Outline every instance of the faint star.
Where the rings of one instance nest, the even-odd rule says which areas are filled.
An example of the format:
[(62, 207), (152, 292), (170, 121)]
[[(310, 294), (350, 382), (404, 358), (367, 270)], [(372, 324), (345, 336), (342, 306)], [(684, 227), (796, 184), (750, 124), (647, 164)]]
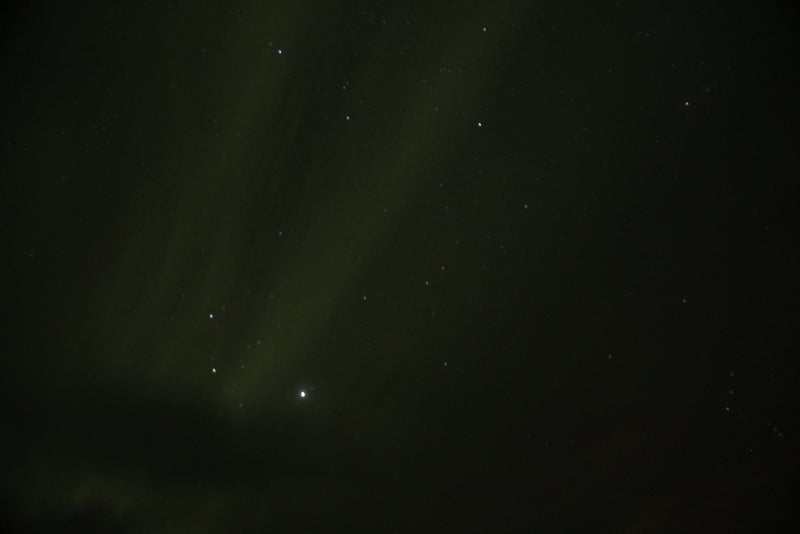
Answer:
[(214, 319), (214, 315), (213, 313), (209, 313), (209, 319)]
[(305, 390), (301, 390), (299, 393), (299, 395), (301, 398), (305, 398), (307, 394), (306, 394)]

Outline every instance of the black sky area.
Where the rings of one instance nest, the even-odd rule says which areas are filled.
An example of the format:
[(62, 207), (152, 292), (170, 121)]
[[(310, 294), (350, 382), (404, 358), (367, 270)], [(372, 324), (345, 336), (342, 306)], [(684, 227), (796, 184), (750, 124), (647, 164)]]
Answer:
[(4, 278), (0, 532), (796, 532), (799, 519), (789, 492), (798, 482), (798, 275), (798, 128), (796, 8), (786, 2), (496, 1), (232, 2), (29, 3), (5, 6), (0, 14), (1, 187)]

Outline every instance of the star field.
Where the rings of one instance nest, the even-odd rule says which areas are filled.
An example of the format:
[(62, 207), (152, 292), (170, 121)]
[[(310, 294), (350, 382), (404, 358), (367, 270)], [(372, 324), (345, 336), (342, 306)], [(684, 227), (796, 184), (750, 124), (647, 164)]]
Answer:
[(469, 5), (459, 2), (225, 2), (72, 6), (49, 2), (10, 9), (3, 23), (2, 159), (6, 283), (2, 531), (291, 532), (403, 532), (790, 531), (797, 522), (788, 494), (797, 474), (795, 395), (799, 385), (795, 348), (798, 253), (794, 236), (796, 151), (792, 13), (780, 3), (646, 5), (640, 2), (500, 2)]

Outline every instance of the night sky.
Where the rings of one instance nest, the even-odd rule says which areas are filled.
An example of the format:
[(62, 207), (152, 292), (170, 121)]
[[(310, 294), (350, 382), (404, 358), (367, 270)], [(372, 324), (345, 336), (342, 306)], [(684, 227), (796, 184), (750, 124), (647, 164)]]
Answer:
[(18, 532), (790, 532), (800, 524), (787, 490), (800, 480), (798, 442), (800, 241), (790, 228), (798, 222), (798, 18), (790, 4), (771, 1), (285, 1), (42, 3), (2, 8), (0, 171), (4, 271), (0, 531)]

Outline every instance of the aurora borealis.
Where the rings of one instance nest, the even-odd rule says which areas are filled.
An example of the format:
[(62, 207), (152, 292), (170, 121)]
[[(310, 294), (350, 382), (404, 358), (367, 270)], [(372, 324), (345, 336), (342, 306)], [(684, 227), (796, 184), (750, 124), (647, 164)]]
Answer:
[(797, 476), (796, 420), (797, 240), (789, 230), (796, 215), (795, 15), (781, 3), (502, 2), (201, 2), (22, 5), (3, 16), (2, 183), (6, 278), (2, 528), (12, 532), (778, 532), (797, 523), (785, 490)]

